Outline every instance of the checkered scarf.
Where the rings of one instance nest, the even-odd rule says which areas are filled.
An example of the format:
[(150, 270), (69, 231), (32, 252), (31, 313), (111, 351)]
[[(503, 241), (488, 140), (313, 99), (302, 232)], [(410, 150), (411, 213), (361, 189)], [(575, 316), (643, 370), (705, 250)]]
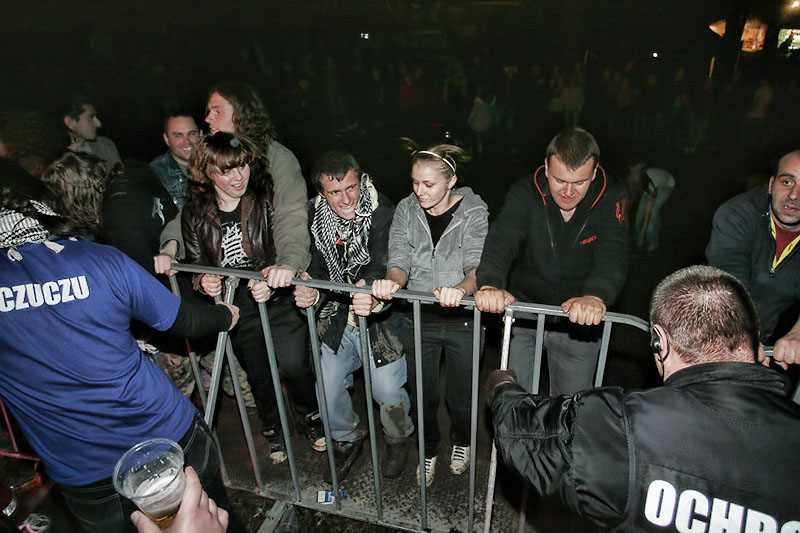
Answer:
[[(338, 216), (324, 199), (317, 203), (311, 229), (315, 245), (325, 259), (331, 281), (339, 283), (349, 283), (353, 281), (361, 267), (369, 263), (369, 234), (371, 226), (373, 208), (371, 194), (372, 182), (368, 174), (363, 173), (360, 180), (360, 197), (355, 210), (355, 217), (351, 220), (345, 220)], [(320, 311), (320, 319), (336, 314), (340, 303), (331, 299)], [(345, 253), (342, 258), (336, 251), (338, 241), (345, 243)]]
[[(62, 245), (49, 241), (50, 234), (36, 219), (8, 209), (0, 208), (0, 248), (8, 248), (7, 256), (13, 261), (22, 261), (22, 256), (16, 248), (28, 243), (43, 243), (49, 248), (57, 253), (63, 249)], [(29, 204), (40, 214), (51, 216), (58, 216), (48, 206), (32, 199)]]

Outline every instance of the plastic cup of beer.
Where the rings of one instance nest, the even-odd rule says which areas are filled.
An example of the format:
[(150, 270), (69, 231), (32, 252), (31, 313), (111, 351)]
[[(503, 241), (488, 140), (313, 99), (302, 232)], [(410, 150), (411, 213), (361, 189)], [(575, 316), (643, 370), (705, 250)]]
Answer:
[(172, 525), (180, 505), (185, 484), (183, 451), (177, 443), (168, 439), (156, 438), (139, 443), (127, 451), (116, 464), (113, 476), (113, 483), (118, 493), (131, 500), (164, 531)]

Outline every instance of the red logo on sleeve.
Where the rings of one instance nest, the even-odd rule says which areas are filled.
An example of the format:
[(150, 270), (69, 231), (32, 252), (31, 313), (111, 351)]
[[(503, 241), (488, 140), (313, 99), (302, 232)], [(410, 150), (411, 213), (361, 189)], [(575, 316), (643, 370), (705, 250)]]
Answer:
[(619, 223), (624, 223), (626, 219), (627, 205), (627, 198), (622, 198), (616, 202), (616, 217)]

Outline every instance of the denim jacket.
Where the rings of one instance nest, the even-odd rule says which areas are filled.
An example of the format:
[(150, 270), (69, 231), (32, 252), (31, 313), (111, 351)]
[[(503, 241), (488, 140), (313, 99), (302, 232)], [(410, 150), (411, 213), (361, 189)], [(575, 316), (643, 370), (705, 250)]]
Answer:
[(177, 208), (181, 210), (185, 202), (188, 183), (188, 176), (181, 169), (169, 150), (153, 159), (149, 164), (169, 194)]
[(390, 232), (388, 267), (398, 267), (408, 274), (407, 289), (429, 292), (440, 286), (454, 286), (461, 282), (468, 272), (478, 267), (488, 229), (488, 207), (469, 187), (455, 189), (452, 193), (463, 195), (462, 201), (434, 249), (430, 231), (424, 211), (413, 193), (402, 200), (397, 206)]

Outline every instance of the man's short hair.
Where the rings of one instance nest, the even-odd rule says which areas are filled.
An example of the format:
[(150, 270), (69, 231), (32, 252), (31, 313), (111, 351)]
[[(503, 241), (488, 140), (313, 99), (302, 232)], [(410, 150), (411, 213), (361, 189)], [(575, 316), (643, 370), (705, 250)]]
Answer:
[(650, 323), (661, 325), (669, 336), (671, 344), (682, 356), (685, 362), (692, 364), (719, 361), (752, 361), (757, 356), (759, 347), (759, 321), (755, 306), (744, 285), (732, 275), (714, 267), (695, 265), (680, 270), (668, 276), (658, 284), (652, 295), (650, 307)]
[(75, 91), (67, 94), (62, 105), (63, 112), (63, 116), (68, 116), (75, 120), (78, 120), (80, 116), (84, 111), (84, 106), (93, 105), (92, 99), (84, 93), (77, 91)]
[(785, 159), (793, 155), (799, 157), (800, 157), (800, 149), (796, 149), (798, 150), (793, 150), (782, 155), (777, 161), (774, 169), (773, 176), (778, 176), (780, 171), (780, 167)]
[(322, 154), (314, 163), (312, 167), (312, 182), (318, 192), (324, 192), (322, 181), (324, 176), (329, 176), (340, 181), (344, 179), (349, 171), (352, 169), (358, 178), (361, 173), (359, 165), (353, 156), (349, 152), (342, 150), (329, 150)]
[(596, 165), (600, 155), (599, 147), (593, 135), (587, 131), (581, 128), (571, 128), (562, 131), (552, 139), (546, 150), (546, 160), (549, 162), (552, 155), (558, 155), (558, 157), (569, 169), (574, 170), (584, 165), (588, 160), (593, 159)]
[(168, 123), (171, 118), (175, 118), (182, 117), (189, 118), (196, 123), (197, 123), (192, 113), (179, 111), (177, 112), (171, 113), (166, 116), (165, 117), (162, 122), (162, 131), (164, 134), (168, 134)]

